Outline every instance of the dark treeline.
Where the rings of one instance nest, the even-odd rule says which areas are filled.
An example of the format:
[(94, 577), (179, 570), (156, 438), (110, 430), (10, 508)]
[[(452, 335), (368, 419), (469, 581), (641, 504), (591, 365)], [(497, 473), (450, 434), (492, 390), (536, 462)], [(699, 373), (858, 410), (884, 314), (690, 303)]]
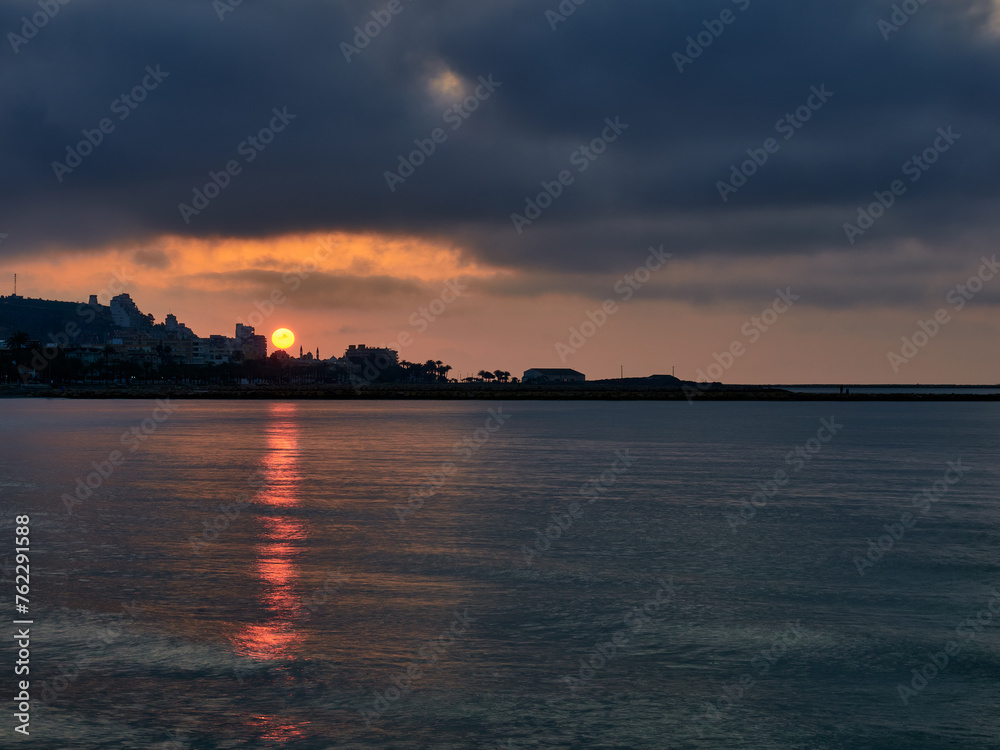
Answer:
[[(458, 382), (449, 376), (453, 368), (437, 359), (422, 363), (408, 362), (331, 361), (312, 359), (293, 359), (283, 351), (275, 352), (265, 359), (244, 359), (241, 352), (232, 352), (228, 362), (213, 364), (192, 364), (178, 361), (168, 346), (158, 346), (155, 350), (136, 353), (119, 350), (108, 344), (98, 356), (92, 349), (85, 358), (82, 351), (55, 347), (44, 347), (19, 331), (5, 341), (6, 349), (0, 349), (0, 382), (10, 385), (20, 383), (41, 383), (56, 386), (78, 384), (150, 384), (161, 383), (223, 385), (256, 384), (298, 385), (305, 384), (410, 383), (417, 384)], [(462, 378), (466, 382), (518, 382), (509, 372), (480, 370), (477, 376)]]

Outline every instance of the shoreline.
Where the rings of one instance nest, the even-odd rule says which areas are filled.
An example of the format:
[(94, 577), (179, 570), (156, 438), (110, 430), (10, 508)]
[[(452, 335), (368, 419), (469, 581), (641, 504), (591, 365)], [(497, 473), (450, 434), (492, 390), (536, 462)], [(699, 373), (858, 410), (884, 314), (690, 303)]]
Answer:
[[(729, 401), (1000, 401), (1000, 393), (984, 394), (960, 393), (807, 393), (766, 386), (713, 386), (703, 391), (692, 385), (685, 388), (631, 387), (613, 384), (555, 385), (408, 384), (376, 384), (358, 388), (349, 385), (255, 386), (73, 386), (63, 390), (42, 386), (0, 386), (0, 398), (110, 399), (151, 399), (162, 398), (216, 400), (509, 400), (539, 401), (544, 400), (571, 401)], [(987, 386), (958, 386), (962, 388), (991, 387)]]

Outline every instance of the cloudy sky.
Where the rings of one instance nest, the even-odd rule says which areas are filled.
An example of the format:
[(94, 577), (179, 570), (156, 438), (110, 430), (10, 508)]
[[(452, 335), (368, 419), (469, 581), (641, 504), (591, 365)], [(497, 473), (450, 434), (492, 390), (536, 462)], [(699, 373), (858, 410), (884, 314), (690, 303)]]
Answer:
[(0, 213), (2, 293), (16, 274), (22, 295), (74, 300), (122, 289), (159, 320), (170, 311), (200, 334), (227, 333), (242, 319), (266, 333), (284, 325), (325, 358), (353, 343), (394, 344), (406, 360), (442, 359), (460, 372), (569, 365), (594, 378), (661, 372), (733, 382), (998, 383), (999, 274), (990, 263), (998, 250), (1000, 10), (992, 0), (836, 0), (575, 0), (374, 0), (215, 1), (11, 0), (0, 5)]

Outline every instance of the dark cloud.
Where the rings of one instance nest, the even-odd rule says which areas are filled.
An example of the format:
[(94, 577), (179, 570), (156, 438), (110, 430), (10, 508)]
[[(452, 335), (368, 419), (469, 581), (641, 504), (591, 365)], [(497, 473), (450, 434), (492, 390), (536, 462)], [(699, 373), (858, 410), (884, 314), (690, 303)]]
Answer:
[(163, 269), (169, 267), (171, 261), (163, 250), (153, 249), (138, 249), (133, 254), (133, 259), (135, 263), (143, 267)]
[[(946, 305), (946, 295), (955, 285), (967, 281), (968, 273), (947, 277), (913, 274), (901, 276), (896, 268), (879, 274), (853, 274), (845, 268), (836, 273), (791, 272), (771, 279), (736, 280), (731, 278), (707, 278), (657, 281), (643, 286), (629, 299), (638, 302), (674, 301), (717, 310), (754, 311), (770, 304), (778, 289), (789, 290), (799, 298), (798, 306), (828, 310), (842, 310), (856, 308), (873, 310), (892, 307), (906, 307), (921, 310), (931, 310)], [(515, 281), (500, 281), (483, 284), (478, 288), (501, 297), (541, 297), (554, 294), (581, 294), (596, 302), (606, 299), (621, 300), (623, 287), (616, 292), (613, 285), (586, 278), (563, 278), (542, 274)], [(1000, 306), (1000, 291), (988, 287), (975, 295), (974, 305)]]
[[(386, 2), (244, 2), (220, 20), (210, 0), (151, 3), (96, 0), (66, 5), (16, 53), (8, 45), (0, 78), (0, 231), (11, 233), (0, 253), (26, 253), (58, 245), (77, 248), (148, 240), (162, 234), (268, 237), (288, 232), (362, 230), (451, 238), (487, 262), (510, 268), (606, 272), (651, 243), (685, 254), (784, 255), (821, 252), (871, 253), (895, 240), (918, 239), (952, 254), (957, 232), (984, 246), (996, 229), (999, 101), (990, 93), (1000, 71), (1000, 46), (990, 31), (991, 5), (985, 0), (927, 4), (886, 40), (876, 24), (892, 14), (892, 3), (873, 0), (708, 2), (588, 0), (553, 31), (544, 13), (558, 2), (402, 0), (402, 11), (348, 63), (341, 48)], [(501, 85), (455, 132), (442, 118), (455, 95), (434, 96), (429, 81), (449, 70), (472, 90), (479, 76), (493, 76)], [(907, 180), (907, 191), (856, 245), (849, 244), (841, 226), (897, 179)], [(523, 234), (516, 233), (509, 217), (567, 168), (575, 179)], [(447, 141), (391, 193), (383, 175), (437, 127), (446, 128)], [(724, 204), (716, 183), (772, 136), (781, 148)], [(59, 183), (51, 166), (106, 117), (115, 128)], [(903, 167), (949, 126), (962, 137), (912, 184)], [(234, 159), (242, 169), (186, 224), (177, 210)], [(806, 103), (815, 85), (834, 93), (788, 141), (776, 129), (776, 122)], [(674, 56), (726, 10), (734, 21), (679, 73)], [(600, 135), (616, 116), (629, 127), (581, 174), (573, 152)], [(18, 33), (38, 4), (23, 2), (0, 7), (0, 30)], [(275, 108), (296, 116), (259, 151), (240, 144), (272, 123)], [(168, 73), (123, 120), (122, 99), (158, 67)]]

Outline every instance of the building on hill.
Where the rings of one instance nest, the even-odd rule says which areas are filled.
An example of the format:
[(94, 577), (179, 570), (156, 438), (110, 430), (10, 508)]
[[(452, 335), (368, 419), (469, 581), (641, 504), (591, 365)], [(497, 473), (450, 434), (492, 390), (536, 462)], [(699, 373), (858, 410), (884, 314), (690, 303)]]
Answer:
[(239, 350), (234, 339), (221, 335), (214, 334), (202, 339), (201, 361), (194, 364), (225, 364), (231, 362), (235, 352)]
[(170, 312), (162, 323), (156, 323), (152, 315), (144, 314), (128, 294), (122, 293), (112, 298), (109, 305), (99, 304), (98, 295), (90, 295), (87, 303), (68, 302), (27, 298), (18, 295), (0, 296), (0, 349), (5, 348), (5, 342), (20, 330), (39, 346), (57, 347), (66, 352), (67, 358), (81, 361), (85, 364), (104, 363), (147, 365), (154, 369), (166, 365), (211, 365), (267, 358), (267, 337), (256, 334), (252, 326), (237, 325), (235, 338), (216, 334), (202, 339)]
[(153, 350), (162, 342), (168, 346), (174, 341), (197, 338), (191, 329), (177, 321), (176, 315), (168, 314), (165, 323), (155, 324), (153, 316), (142, 313), (128, 294), (120, 294), (112, 299), (110, 305), (100, 305), (97, 295), (91, 294), (87, 303), (81, 303), (27, 298), (19, 296), (0, 297), (0, 340), (5, 340), (18, 331), (23, 331), (43, 345), (56, 345), (65, 349), (108, 345), (145, 352)]
[(539, 384), (542, 383), (580, 383), (586, 381), (585, 375), (575, 370), (566, 368), (532, 368), (524, 372), (522, 382)]
[(111, 313), (115, 325), (124, 328), (131, 328), (139, 330), (152, 328), (155, 320), (151, 314), (146, 315), (141, 312), (128, 293), (122, 293), (112, 298), (110, 304)]
[[(162, 327), (165, 333), (167, 338), (197, 338), (193, 330), (183, 324), (178, 322), (176, 316), (172, 314), (168, 314)], [(158, 325), (153, 328), (161, 328)]]
[(385, 347), (370, 347), (363, 344), (358, 345), (349, 345), (342, 358), (333, 357), (329, 360), (348, 378), (360, 378), (367, 382), (378, 382), (393, 375), (399, 367), (399, 356), (396, 350)]
[(4, 341), (18, 331), (24, 331), (33, 339), (45, 344), (56, 343), (61, 346), (104, 345), (109, 334), (115, 328), (109, 307), (97, 304), (89, 305), (81, 303), (29, 298), (18, 295), (0, 296), (0, 341)]
[(201, 339), (196, 337), (192, 338), (165, 339), (162, 343), (165, 352), (169, 348), (167, 355), (170, 361), (181, 364), (203, 364), (203, 350), (207, 350), (207, 344)]
[(244, 360), (266, 359), (268, 355), (267, 348), (267, 340), (266, 336), (256, 334), (254, 327), (241, 324), (236, 324), (235, 335), (235, 341), (242, 352)]
[(397, 350), (383, 347), (369, 347), (361, 343), (360, 345), (349, 345), (344, 355), (344, 359), (354, 365), (362, 367), (370, 362), (380, 369), (385, 369), (389, 366), (398, 364), (399, 360)]
[(659, 374), (655, 374), (641, 380), (647, 385), (658, 387), (680, 387), (683, 385), (683, 381), (673, 375)]

